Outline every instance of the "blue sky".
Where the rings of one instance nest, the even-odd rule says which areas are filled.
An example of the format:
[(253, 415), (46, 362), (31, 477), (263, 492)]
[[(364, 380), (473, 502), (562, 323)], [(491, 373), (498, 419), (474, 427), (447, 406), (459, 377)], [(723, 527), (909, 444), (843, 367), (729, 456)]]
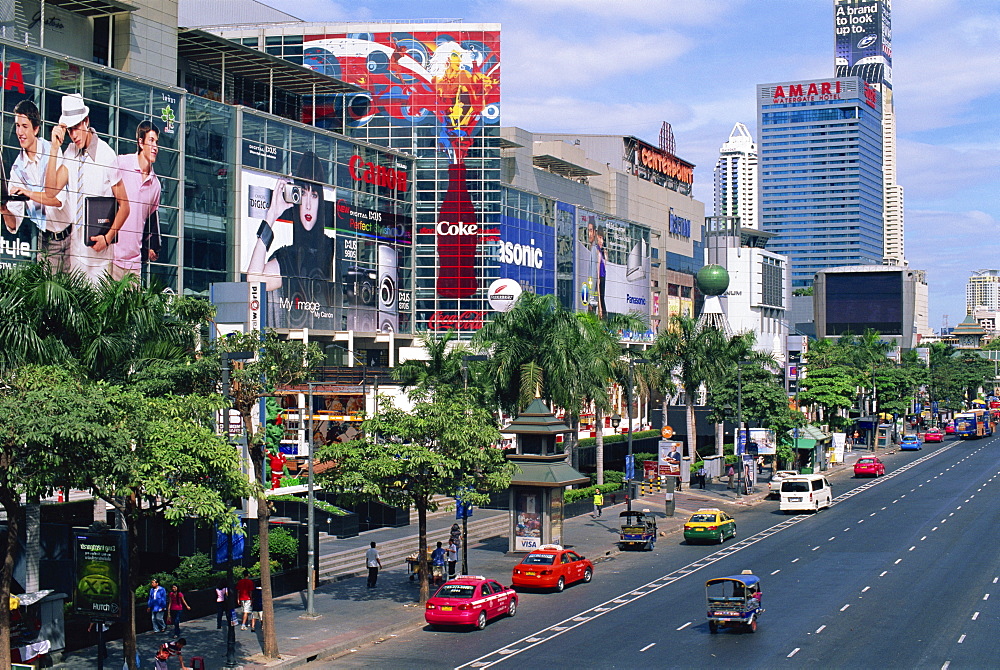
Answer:
[[(384, 0), (301, 0), (264, 2), (307, 20), (463, 19), (467, 23), (500, 23), (502, 28), (502, 125), (517, 125), (532, 131), (631, 134), (656, 143), (662, 121), (672, 123), (679, 156), (696, 164), (695, 194), (712, 214), (712, 169), (720, 147), (737, 121), (746, 123), (756, 137), (755, 84), (824, 77), (833, 75), (833, 0), (475, 0), (459, 2)], [(940, 329), (944, 314), (953, 327), (965, 317), (965, 285), (972, 269), (1000, 267), (1000, 55), (1000, 3), (996, 0), (895, 0), (892, 7), (894, 89), (897, 118), (899, 181), (905, 189), (905, 250), (912, 267), (926, 270), (930, 289), (930, 327)]]

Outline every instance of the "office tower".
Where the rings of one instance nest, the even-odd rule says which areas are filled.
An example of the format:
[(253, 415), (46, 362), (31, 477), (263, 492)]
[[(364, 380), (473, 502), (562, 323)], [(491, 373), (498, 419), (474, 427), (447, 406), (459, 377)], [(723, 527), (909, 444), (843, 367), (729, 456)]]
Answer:
[(716, 216), (739, 217), (741, 227), (757, 229), (757, 179), (758, 161), (757, 148), (749, 131), (743, 123), (736, 123), (727, 141), (721, 146), (719, 158), (714, 169), (714, 212)]
[(883, 263), (883, 218), (881, 100), (877, 90), (857, 76), (758, 85), (759, 173), (760, 229), (776, 234), (768, 249), (790, 257), (792, 289), (810, 286), (816, 272), (827, 267)]
[(897, 183), (896, 152), (896, 134), (892, 83), (891, 14), (891, 0), (834, 0), (835, 46), (836, 77), (857, 76), (880, 92), (882, 99), (882, 135), (884, 214), (884, 261), (891, 264), (904, 263), (904, 237), (903, 188)]
[(973, 272), (967, 284), (966, 291), (966, 297), (967, 303), (966, 308), (967, 314), (972, 314), (976, 308), (983, 308), (1000, 311), (1000, 270), (980, 269)]

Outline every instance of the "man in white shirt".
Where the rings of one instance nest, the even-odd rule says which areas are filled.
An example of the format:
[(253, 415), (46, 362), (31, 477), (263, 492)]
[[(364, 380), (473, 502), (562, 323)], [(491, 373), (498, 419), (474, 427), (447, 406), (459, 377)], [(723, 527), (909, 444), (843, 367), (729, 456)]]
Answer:
[[(52, 130), (49, 159), (46, 170), (46, 193), (52, 197), (65, 188), (69, 189), (64, 207), (68, 207), (73, 231), (70, 236), (73, 269), (82, 271), (95, 282), (110, 272), (113, 253), (110, 247), (114, 240), (113, 234), (87, 235), (86, 206), (89, 198), (113, 196), (118, 203), (111, 230), (118, 231), (130, 214), (129, 202), (117, 165), (117, 156), (108, 144), (99, 138), (89, 124), (89, 109), (79, 93), (62, 97), (62, 112), (58, 123)], [(67, 134), (72, 142), (61, 155), (59, 150)]]
[(367, 583), (367, 588), (375, 588), (377, 581), (378, 572), (381, 566), (379, 554), (376, 548), (376, 543), (372, 541), (369, 548), (366, 552), (366, 564), (369, 573)]
[(14, 108), (15, 133), (20, 146), (20, 151), (11, 168), (8, 184), (9, 194), (28, 196), (28, 201), (13, 201), (4, 206), (0, 204), (0, 212), (7, 230), (16, 234), (25, 217), (38, 228), (39, 235), (38, 247), (55, 271), (67, 271), (70, 267), (70, 222), (62, 205), (65, 198), (65, 192), (61, 192), (55, 197), (47, 196), (45, 189), (45, 163), (50, 153), (50, 143), (39, 136), (41, 121), (39, 110), (33, 101), (25, 99), (17, 103)]

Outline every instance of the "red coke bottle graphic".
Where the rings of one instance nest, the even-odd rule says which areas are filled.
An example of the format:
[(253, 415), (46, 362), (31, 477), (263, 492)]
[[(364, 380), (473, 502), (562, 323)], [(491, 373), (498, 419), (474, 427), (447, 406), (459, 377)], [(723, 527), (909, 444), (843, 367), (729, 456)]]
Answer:
[(476, 272), (476, 255), (479, 238), (479, 229), (474, 208), (466, 186), (464, 163), (448, 165), (449, 176), (448, 187), (440, 208), (436, 229), (437, 252), (439, 263), (436, 291), (439, 296), (445, 298), (466, 298), (472, 296), (478, 288)]

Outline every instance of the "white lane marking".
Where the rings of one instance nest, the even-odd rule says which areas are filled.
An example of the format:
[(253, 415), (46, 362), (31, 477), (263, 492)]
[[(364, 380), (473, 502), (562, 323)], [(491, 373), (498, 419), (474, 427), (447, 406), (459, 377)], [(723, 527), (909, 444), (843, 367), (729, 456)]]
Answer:
[(959, 638), (957, 642), (959, 644), (963, 643), (966, 637), (965, 633), (964, 635), (963, 633)]
[(851, 529), (849, 527), (847, 528), (845, 528), (843, 532), (847, 532)]
[(857, 523), (859, 524), (864, 522), (864, 519), (859, 519)]
[(950, 660), (947, 660), (942, 666), (941, 670), (948, 670), (950, 666)]
[[(627, 600), (606, 611), (596, 612), (594, 607), (580, 614), (593, 614), (588, 617), (568, 618), (557, 624), (538, 631), (531, 636), (535, 641), (528, 642), (529, 636), (502, 647), (504, 651), (510, 649), (514, 651), (503, 654), (497, 649), (458, 667), (490, 667), (507, 660), (522, 652), (548, 642), (568, 631), (592, 622), (605, 615), (630, 604), (639, 598), (651, 594), (722, 560), (731, 557), (735, 553), (803, 521), (810, 519), (812, 515), (798, 515), (762, 531), (726, 549), (704, 557), (634, 590), (616, 597)], [(877, 478), (866, 484), (854, 488), (835, 498), (832, 505), (838, 504), (873, 487), (881, 484), (932, 458), (942, 455), (953, 448), (949, 446), (939, 449), (909, 463), (882, 478)], [(614, 601), (610, 600), (598, 606), (605, 606)], [(800, 561), (797, 557), (792, 563)]]
[(936, 526), (932, 528), (932, 532), (937, 530), (939, 528)]
[(842, 612), (849, 608), (850, 606), (850, 604), (846, 604), (839, 610)]
[(948, 517), (949, 515), (949, 517), (954, 516), (954, 512), (950, 513), (949, 513)]
[(887, 509), (888, 508), (884, 506), (880, 509), (883, 511)]
[(898, 502), (898, 499), (894, 500), (891, 502), (894, 504)]
[(692, 622), (688, 622), (684, 624), (676, 629), (677, 630), (679, 631), (691, 625)]
[(997, 583), (1000, 578), (1000, 577), (994, 577), (993, 582), (993, 583)]
[(990, 594), (988, 593), (986, 593), (983, 598), (982, 600), (985, 601), (990, 597)]
[(795, 648), (787, 655), (787, 659), (792, 657), (800, 651), (800, 648)]
[(863, 593), (868, 591), (871, 587), (869, 586), (867, 586), (863, 588), (861, 592)]
[(884, 577), (887, 573), (889, 571), (884, 571), (878, 576), (880, 577)]
[(895, 564), (899, 564), (902, 560), (901, 558), (899, 559), (898, 559), (893, 563)]
[(878, 512), (873, 512), (868, 516), (870, 517), (874, 517), (877, 513)]
[(814, 632), (817, 634), (821, 633), (826, 627), (826, 625), (822, 625)]
[(913, 546), (911, 546), (908, 551), (912, 551), (916, 548), (915, 545)]
[(769, 574), (772, 576), (780, 572), (780, 569), (777, 569), (773, 571)]
[(641, 649), (640, 648), (640, 652), (644, 652), (654, 646), (655, 646), (656, 643), (652, 643)]
[(828, 541), (832, 541), (835, 540), (835, 535), (834, 537), (830, 537), (828, 540)]
[(973, 621), (977, 620), (980, 613), (978, 611), (974, 613), (971, 618)]
[(958, 510), (962, 509), (962, 506), (960, 505), (956, 507), (956, 510)]
[(812, 551), (815, 551), (819, 549), (821, 547), (817, 546), (813, 548)]
[(922, 538), (921, 536), (921, 541), (923, 541), (927, 539), (927, 536), (923, 536)]

